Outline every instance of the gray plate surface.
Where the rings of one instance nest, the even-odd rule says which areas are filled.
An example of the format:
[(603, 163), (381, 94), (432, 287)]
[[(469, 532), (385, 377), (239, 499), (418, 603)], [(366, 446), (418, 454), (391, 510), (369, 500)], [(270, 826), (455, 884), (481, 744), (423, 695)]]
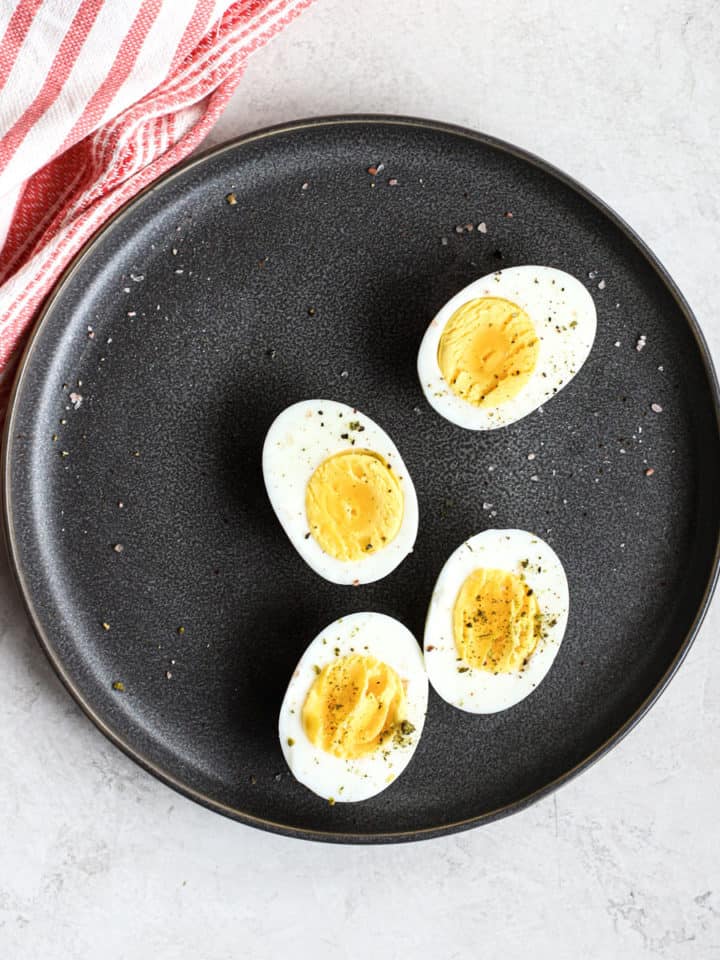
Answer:
[[(11, 557), (40, 641), (71, 693), (101, 729), (142, 765), (199, 802), (243, 821), (296, 836), (343, 841), (405, 840), (461, 829), (521, 808), (586, 765), (621, 737), (659, 694), (691, 643), (714, 581), (720, 510), (720, 464), (716, 385), (705, 346), (687, 305), (653, 256), (621, 221), (582, 187), (522, 151), (472, 132), (420, 120), (348, 117), (295, 124), (241, 139), (184, 166), (141, 195), (99, 234), (70, 269), (49, 303), (21, 367), (5, 442), (5, 504)], [(432, 693), (424, 737), (406, 773), (383, 794), (366, 803), (328, 805), (295, 782), (284, 765), (276, 735), (277, 712), (288, 678), (305, 645), (329, 621), (352, 610), (378, 610), (397, 617), (421, 639), (428, 598), (444, 559), (469, 535), (491, 526), (523, 527), (544, 537), (562, 558), (572, 591), (569, 627), (554, 667), (536, 692), (514, 709), (490, 717), (456, 712)], [(545, 409), (510, 427), (489, 433), (465, 432), (440, 418), (425, 404), (415, 373), (416, 350), (435, 310), (466, 283), (497, 268), (527, 262), (567, 269), (588, 284), (598, 308), (598, 340), (581, 373)], [(262, 485), (260, 454), (265, 431), (284, 405), (315, 396), (355, 404), (390, 432), (411, 471), (420, 501), (421, 523), (415, 551), (392, 576), (358, 590), (320, 581), (299, 559), (273, 516)], [(385, 170), (373, 178), (366, 168), (382, 161)]]

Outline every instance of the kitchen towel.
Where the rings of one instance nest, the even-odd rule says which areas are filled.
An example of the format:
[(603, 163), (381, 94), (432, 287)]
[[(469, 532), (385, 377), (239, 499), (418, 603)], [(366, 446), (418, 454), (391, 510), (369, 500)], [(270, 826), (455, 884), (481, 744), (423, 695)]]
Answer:
[(15, 363), (42, 302), (72, 257), (112, 213), (197, 146), (221, 113), (242, 75), (249, 56), (313, 1), (303, 0), (21, 0), (0, 5), (0, 417), (4, 412)]

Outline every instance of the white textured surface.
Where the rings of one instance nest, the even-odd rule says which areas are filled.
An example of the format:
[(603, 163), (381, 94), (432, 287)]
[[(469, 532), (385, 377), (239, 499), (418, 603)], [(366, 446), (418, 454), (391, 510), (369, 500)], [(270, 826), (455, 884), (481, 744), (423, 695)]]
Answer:
[[(305, 957), (321, 960), (487, 956), (606, 960), (720, 958), (720, 815), (720, 658), (714, 650), (720, 625), (720, 606), (717, 602), (679, 675), (646, 720), (606, 759), (550, 799), (507, 821), (451, 838), (392, 848), (347, 848), (308, 844), (266, 835), (212, 815), (155, 782), (109, 745), (80, 714), (52, 675), (31, 635), (3, 564), (0, 603), (0, 956), (9, 960), (156, 960)], [(714, 0), (637, 0), (632, 4), (505, 0), (500, 5), (468, 0), (318, 0), (318, 4), (253, 61), (235, 99), (212, 136), (215, 142), (251, 128), (297, 117), (354, 110), (424, 115), (468, 125), (524, 145), (578, 177), (624, 215), (664, 261), (695, 308), (716, 355), (720, 357), (717, 270), (720, 230), (717, 151), (720, 134), (720, 9)]]

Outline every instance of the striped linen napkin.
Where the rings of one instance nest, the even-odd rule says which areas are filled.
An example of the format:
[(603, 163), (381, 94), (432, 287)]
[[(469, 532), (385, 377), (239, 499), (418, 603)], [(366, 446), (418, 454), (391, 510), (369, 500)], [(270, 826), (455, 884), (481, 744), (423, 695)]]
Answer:
[(107, 218), (131, 197), (194, 149), (216, 121), (242, 76), (248, 57), (313, 1), (307, 0), (75, 0), (11, 0), (0, 5), (0, 417), (4, 412), (15, 362), (43, 300), (71, 258)]

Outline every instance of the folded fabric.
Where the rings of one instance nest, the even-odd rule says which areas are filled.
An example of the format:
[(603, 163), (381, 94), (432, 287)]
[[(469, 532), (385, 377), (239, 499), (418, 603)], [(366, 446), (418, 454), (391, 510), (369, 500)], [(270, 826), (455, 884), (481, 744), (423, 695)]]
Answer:
[(72, 257), (109, 216), (145, 186), (192, 151), (215, 122), (239, 82), (249, 56), (313, 1), (307, 0), (55, 0), (21, 0), (17, 5), (0, 5), (0, 393), (0, 416), (4, 411), (14, 366), (33, 320), (47, 294)]

